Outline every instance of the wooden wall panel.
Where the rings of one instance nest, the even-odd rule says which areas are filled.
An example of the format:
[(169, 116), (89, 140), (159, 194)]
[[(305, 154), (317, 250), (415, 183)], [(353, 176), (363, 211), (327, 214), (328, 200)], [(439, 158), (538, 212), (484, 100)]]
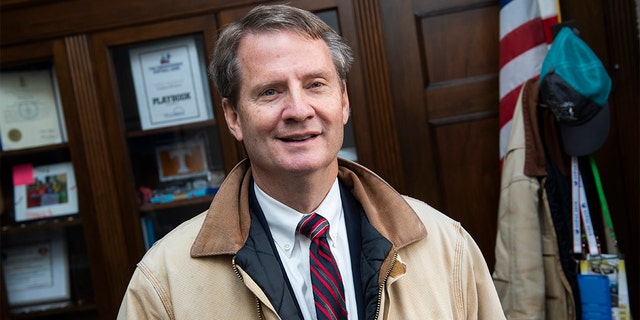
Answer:
[(497, 113), (495, 102), (498, 98), (498, 80), (496, 74), (488, 74), (488, 75), (471, 79), (463, 85), (459, 82), (432, 84), (424, 91), (426, 102), (429, 107), (427, 111), (429, 119), (438, 119), (454, 117), (464, 114), (483, 112), (488, 112)]
[(494, 266), (494, 255), (490, 253), (495, 245), (496, 221), (500, 184), (496, 176), (496, 155), (498, 151), (498, 144), (495, 138), (495, 129), (498, 123), (496, 117), (489, 117), (482, 119), (466, 118), (466, 120), (449, 123), (432, 123), (436, 144), (436, 150), (438, 157), (438, 170), (440, 174), (446, 213), (465, 227), (484, 251), (489, 266)]
[(4, 45), (39, 39), (43, 39), (76, 33), (84, 33), (139, 24), (171, 19), (180, 16), (196, 15), (210, 13), (214, 10), (241, 4), (253, 4), (264, 1), (252, 0), (194, 0), (184, 1), (162, 0), (122, 0), (102, 1), (86, 0), (64, 1), (41, 1), (37, 0), (25, 1), (24, 5), (18, 6), (4, 6), (0, 23), (0, 39)]
[(382, 17), (381, 23), (387, 61), (386, 65), (378, 66), (378, 68), (388, 68), (388, 85), (391, 92), (391, 103), (390, 107), (394, 114), (398, 140), (398, 147), (400, 151), (402, 162), (402, 173), (405, 178), (405, 192), (409, 195), (426, 201), (436, 208), (441, 208), (441, 187), (438, 183), (439, 174), (434, 168), (437, 155), (433, 153), (433, 141), (427, 125), (427, 114), (425, 109), (423, 60), (421, 56), (421, 49), (417, 33), (417, 19), (411, 0), (395, 1), (378, 0), (379, 11)]
[(359, 51), (363, 54), (356, 57), (363, 67), (364, 76), (362, 84), (367, 93), (366, 100), (355, 102), (363, 104), (355, 110), (368, 118), (371, 130), (366, 135), (370, 140), (370, 147), (364, 150), (371, 149), (371, 158), (361, 162), (368, 166), (401, 192), (407, 192), (402, 167), (401, 153), (398, 143), (398, 137), (395, 125), (395, 116), (392, 108), (390, 108), (392, 100), (392, 93), (388, 85), (389, 77), (388, 70), (382, 66), (386, 66), (388, 62), (385, 51), (379, 7), (371, 1), (365, 0), (356, 0), (355, 3), (360, 43), (363, 48)]
[(498, 25), (498, 11), (496, 6), (469, 9), (455, 8), (433, 12), (426, 12), (422, 15), (417, 16), (420, 22), (419, 36), (424, 52), (423, 57), (426, 68), (425, 73), (428, 85), (491, 74), (495, 74), (495, 65), (498, 54), (498, 47), (486, 45), (499, 42), (497, 31)]
[(580, 36), (592, 49), (602, 61), (611, 77), (614, 86), (609, 98), (611, 114), (611, 127), (607, 141), (594, 155), (597, 161), (604, 189), (614, 225), (620, 252), (625, 254), (632, 313), (637, 319), (640, 312), (640, 225), (640, 129), (640, 116), (640, 39), (638, 33), (637, 17), (634, 13), (637, 1), (631, 0), (608, 1), (604, 0), (564, 0), (560, 1), (563, 20), (574, 20), (580, 31)]
[[(405, 168), (405, 177), (412, 177), (407, 183), (411, 192), (458, 221), (474, 236), (489, 264), (493, 266), (499, 189), (498, 126), (498, 6), (497, 2), (459, 1), (415, 1), (394, 2), (393, 13), (385, 14), (383, 22), (386, 28), (387, 54), (390, 58), (391, 89), (394, 97), (398, 128)], [(409, 103), (404, 101), (405, 96), (413, 101)]]
[[(106, 139), (101, 107), (98, 97), (93, 68), (85, 35), (65, 38), (65, 43), (71, 76), (75, 103), (78, 107), (73, 110), (77, 116), (77, 122), (73, 121), (73, 127), (69, 137), (70, 142), (80, 146), (80, 149), (73, 149), (72, 156), (76, 165), (85, 165), (89, 168), (80, 172), (91, 172), (93, 176), (81, 178), (83, 184), (94, 193), (92, 199), (97, 199), (101, 201), (90, 203), (83, 214), (85, 220), (85, 233), (93, 245), (89, 249), (89, 255), (101, 256), (105, 259), (92, 258), (92, 271), (104, 270), (109, 286), (95, 288), (97, 295), (107, 294), (110, 299), (98, 299), (108, 305), (99, 307), (104, 312), (101, 316), (107, 318), (113, 318), (129, 278), (132, 261), (127, 260), (127, 239), (124, 235), (121, 211), (113, 188), (114, 176), (109, 157), (104, 156), (110, 153), (107, 146), (102, 142)], [(94, 281), (99, 284), (105, 281)]]
[(476, 112), (496, 111), (497, 87), (496, 58), (498, 54), (498, 46), (487, 46), (487, 44), (498, 42), (498, 35), (495, 31), (498, 23), (497, 10), (495, 6), (490, 6), (469, 10), (442, 10), (435, 13), (429, 12), (417, 17), (420, 24), (418, 37), (423, 49), (422, 61), (425, 77), (425, 93), (428, 118), (432, 120)]

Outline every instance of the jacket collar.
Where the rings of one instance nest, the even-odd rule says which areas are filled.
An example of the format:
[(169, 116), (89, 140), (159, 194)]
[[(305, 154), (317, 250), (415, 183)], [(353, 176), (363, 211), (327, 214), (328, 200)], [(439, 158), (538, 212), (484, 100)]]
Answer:
[[(521, 97), (518, 102), (522, 108), (522, 113), (525, 149), (525, 160), (524, 171), (525, 175), (532, 177), (542, 177), (547, 175), (546, 166), (547, 156), (557, 165), (562, 174), (569, 175), (568, 165), (570, 158), (562, 151), (559, 139), (558, 126), (552, 111), (546, 108), (539, 108), (539, 82), (536, 78), (532, 78), (523, 85)], [(516, 147), (512, 145), (510, 149)]]
[[(339, 158), (339, 170), (338, 177), (361, 204), (371, 224), (398, 249), (426, 237), (427, 231), (415, 212), (399, 193), (373, 172), (358, 164)], [(198, 257), (218, 255), (234, 255), (242, 248), (248, 236), (250, 223), (249, 202), (249, 188), (251, 184), (250, 162), (245, 159), (236, 165), (228, 175), (220, 187), (206, 214), (204, 222), (191, 248), (191, 257)]]

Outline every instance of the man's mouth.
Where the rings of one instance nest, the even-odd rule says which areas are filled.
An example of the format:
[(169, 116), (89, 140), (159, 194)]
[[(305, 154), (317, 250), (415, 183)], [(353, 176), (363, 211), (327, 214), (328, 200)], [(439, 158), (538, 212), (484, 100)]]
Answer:
[(289, 142), (297, 142), (304, 141), (315, 137), (318, 135), (313, 134), (309, 134), (311, 135), (297, 136), (293, 137), (289, 137), (281, 138), (282, 141)]

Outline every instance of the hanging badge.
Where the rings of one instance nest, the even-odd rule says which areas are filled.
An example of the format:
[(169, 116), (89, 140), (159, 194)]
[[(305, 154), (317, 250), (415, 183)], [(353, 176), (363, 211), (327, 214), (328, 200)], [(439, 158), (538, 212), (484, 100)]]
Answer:
[[(578, 276), (578, 282), (580, 289), (583, 319), (602, 319), (625, 320), (631, 320), (628, 291), (624, 259), (614, 254), (602, 254), (597, 256), (591, 255), (587, 255), (586, 259), (580, 261), (580, 273)], [(608, 317), (597, 317), (605, 307), (608, 311)]]

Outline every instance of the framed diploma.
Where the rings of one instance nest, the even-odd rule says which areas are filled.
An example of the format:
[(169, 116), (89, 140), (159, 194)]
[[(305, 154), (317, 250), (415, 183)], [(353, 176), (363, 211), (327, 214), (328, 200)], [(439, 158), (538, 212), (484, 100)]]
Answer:
[(49, 230), (11, 236), (3, 238), (2, 251), (2, 265), (7, 293), (8, 303), (11, 307), (66, 301), (71, 299), (69, 275), (69, 265), (64, 230)]
[(129, 51), (130, 62), (141, 126), (144, 130), (208, 120), (213, 118), (209, 88), (207, 83), (205, 61), (197, 45), (194, 37), (184, 37), (132, 48)]
[(78, 199), (76, 182), (73, 167), (71, 162), (53, 164), (35, 167), (30, 164), (19, 165), (13, 167), (14, 198), (15, 212), (15, 221), (20, 222), (38, 219), (69, 215), (78, 213)]
[(155, 150), (158, 169), (159, 180), (163, 182), (189, 178), (206, 177), (209, 175), (209, 168), (206, 151), (206, 143), (204, 139), (198, 139), (190, 141), (158, 146)]
[(60, 99), (58, 93), (57, 81), (53, 69), (45, 69), (41, 70), (9, 71), (0, 73), (0, 141), (4, 151), (35, 147), (60, 143), (66, 141), (66, 135)]

